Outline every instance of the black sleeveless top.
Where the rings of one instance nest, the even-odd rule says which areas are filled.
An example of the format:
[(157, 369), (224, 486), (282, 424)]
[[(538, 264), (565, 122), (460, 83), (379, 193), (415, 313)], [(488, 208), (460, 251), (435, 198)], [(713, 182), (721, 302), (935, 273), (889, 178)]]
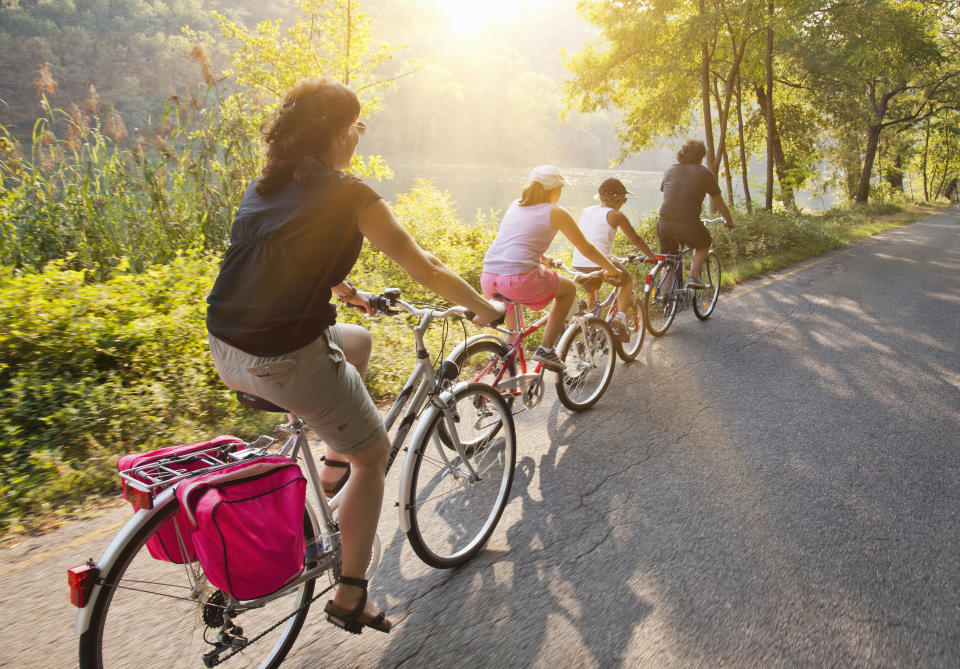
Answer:
[(363, 238), (357, 227), (358, 214), (380, 196), (359, 179), (335, 170), (322, 168), (317, 170), (303, 187), (292, 182), (271, 197), (262, 197), (254, 190), (259, 179), (252, 181), (244, 194), (231, 230), (231, 243), (224, 256), (219, 274), (209, 295), (206, 323), (209, 332), (218, 338), (252, 355), (263, 356), (281, 355), (301, 348), (312, 341), (336, 321), (336, 307), (330, 303), (333, 287), (346, 277), (358, 258)]

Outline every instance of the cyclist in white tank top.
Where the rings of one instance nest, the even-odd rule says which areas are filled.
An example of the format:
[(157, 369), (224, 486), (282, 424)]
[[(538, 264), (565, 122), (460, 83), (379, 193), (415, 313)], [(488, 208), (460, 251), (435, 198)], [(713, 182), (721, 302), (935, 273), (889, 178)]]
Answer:
[[(613, 207), (602, 204), (589, 207), (584, 210), (578, 223), (580, 229), (588, 240), (592, 243), (607, 257), (612, 256), (612, 247), (617, 228), (610, 224), (607, 217), (608, 212), (617, 211)], [(593, 267), (594, 263), (590, 262), (580, 251), (574, 248), (573, 257), (573, 267)]]
[[(543, 267), (552, 264), (552, 260), (544, 255), (557, 232), (561, 232), (587, 258), (605, 270), (607, 278), (618, 283), (629, 273), (619, 269), (582, 234), (571, 215), (557, 203), (566, 182), (556, 167), (542, 164), (534, 169), (520, 199), (511, 204), (501, 222), (497, 237), (485, 255), (481, 283), (484, 294), (490, 296), (498, 294), (533, 309), (541, 309), (553, 302), (543, 333), (541, 345), (532, 357), (551, 370), (562, 374), (564, 367), (553, 349), (576, 295), (576, 288), (573, 281)], [(515, 329), (512, 310), (507, 310), (507, 327)]]
[[(635, 230), (627, 217), (620, 210), (627, 200), (629, 192), (620, 180), (610, 177), (599, 186), (598, 195), (601, 204), (586, 208), (578, 224), (585, 237), (591, 242), (607, 257), (611, 257), (614, 238), (618, 229), (622, 231), (638, 250), (646, 256), (646, 262), (654, 264), (657, 260), (650, 248)], [(625, 315), (629, 308), (633, 292), (633, 281), (629, 272), (624, 272), (626, 277), (618, 297), (618, 316), (612, 323), (617, 335), (623, 337), (627, 330)], [(597, 270), (597, 265), (575, 250), (573, 258), (573, 267), (579, 271), (588, 272)], [(595, 294), (588, 291), (587, 298), (588, 308), (593, 306)]]

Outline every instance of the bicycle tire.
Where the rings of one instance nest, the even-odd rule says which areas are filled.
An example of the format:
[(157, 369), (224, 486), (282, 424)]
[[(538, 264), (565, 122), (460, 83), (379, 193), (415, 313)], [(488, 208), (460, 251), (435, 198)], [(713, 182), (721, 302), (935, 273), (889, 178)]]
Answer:
[[(649, 285), (645, 293), (644, 309), (646, 314), (646, 322), (648, 331), (653, 335), (659, 337), (666, 333), (673, 322), (677, 312), (677, 301), (671, 297), (673, 286), (667, 285), (668, 271), (671, 266), (663, 262), (652, 274)], [(676, 277), (672, 283), (677, 283)]]
[(612, 329), (606, 321), (597, 317), (587, 317), (583, 327), (577, 320), (570, 325), (561, 337), (557, 353), (566, 366), (564, 373), (558, 376), (555, 387), (559, 400), (570, 410), (579, 412), (590, 408), (602, 397), (612, 378), (617, 357), (615, 339)]
[[(491, 339), (484, 339), (472, 342), (458, 355), (453, 359), (460, 370), (460, 379), (469, 382), (476, 382), (492, 385), (499, 371), (504, 365), (507, 369), (502, 378), (510, 378), (516, 375), (516, 366), (514, 361), (506, 361), (508, 350), (505, 344), (497, 340)], [(454, 446), (446, 427), (441, 423), (439, 430), (440, 437), (445, 446), (453, 450)], [(515, 398), (513, 394), (501, 393), (511, 411)], [(464, 444), (468, 447), (472, 444)]]
[(630, 306), (625, 314), (630, 339), (626, 342), (616, 338), (617, 353), (620, 359), (626, 363), (634, 360), (639, 353), (645, 340), (646, 326), (643, 303), (637, 296), (633, 294)]
[[(119, 667), (141, 667), (154, 661), (165, 666), (204, 666), (203, 655), (213, 648), (203, 637), (215, 639), (220, 626), (212, 627), (205, 622), (224, 608), (216, 604), (204, 605), (220, 592), (207, 583), (198, 562), (181, 565), (156, 560), (149, 555), (145, 543), (161, 525), (180, 511), (179, 502), (174, 499), (155, 513), (125, 544), (109, 572), (101, 575), (102, 581), (95, 599), (89, 627), (79, 638), (79, 666), (83, 669), (115, 669)], [(258, 609), (240, 612), (235, 618), (245, 637), (251, 639), (285, 616), (297, 612), (269, 636), (252, 643), (228, 660), (230, 667), (256, 667), (267, 669), (278, 667), (289, 652), (301, 629), (309, 609), (316, 578), (310, 578), (288, 593)], [(190, 597), (191, 587), (187, 577), (186, 569), (193, 569), (202, 587), (198, 599), (186, 600), (177, 597)], [(315, 535), (309, 517), (305, 514), (305, 532), (308, 545)], [(262, 658), (256, 652), (267, 653)]]
[(717, 304), (721, 280), (721, 269), (719, 260), (714, 252), (710, 251), (701, 269), (701, 280), (708, 285), (708, 289), (698, 289), (695, 293), (693, 304), (694, 313), (701, 320), (706, 320), (713, 312)]
[[(410, 513), (410, 526), (407, 536), (413, 551), (427, 564), (436, 568), (452, 568), (466, 563), (483, 548), (498, 523), (509, 497), (516, 459), (516, 437), (512, 413), (503, 397), (491, 386), (476, 382), (461, 385), (453, 391), (452, 407), (458, 418), (455, 422), (458, 437), (474, 444), (466, 456), (480, 479), (473, 479), (457, 454), (451, 455), (448, 447), (442, 444), (438, 427), (447, 422), (443, 409), (426, 416), (432, 423), (411, 448), (412, 472), (404, 498)], [(471, 427), (488, 438), (482, 442), (470, 431)], [(495, 429), (490, 428), (496, 423), (501, 424)]]

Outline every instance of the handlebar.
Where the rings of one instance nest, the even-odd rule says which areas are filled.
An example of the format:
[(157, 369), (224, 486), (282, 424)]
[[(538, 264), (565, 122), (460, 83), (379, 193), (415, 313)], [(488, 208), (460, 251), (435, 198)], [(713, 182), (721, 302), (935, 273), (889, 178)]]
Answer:
[[(421, 318), (428, 316), (433, 319), (460, 318), (472, 321), (476, 316), (475, 312), (460, 306), (453, 306), (441, 311), (430, 307), (419, 308), (400, 299), (401, 291), (395, 288), (390, 288), (379, 294), (373, 295), (369, 298), (370, 305), (376, 313), (393, 316), (400, 313), (395, 307), (399, 307), (403, 310), (413, 315)], [(491, 323), (490, 326), (502, 325), (506, 316), (506, 308), (502, 303), (494, 302), (493, 304), (499, 305), (502, 310), (500, 317)], [(364, 308), (358, 305), (350, 305), (360, 309)]]

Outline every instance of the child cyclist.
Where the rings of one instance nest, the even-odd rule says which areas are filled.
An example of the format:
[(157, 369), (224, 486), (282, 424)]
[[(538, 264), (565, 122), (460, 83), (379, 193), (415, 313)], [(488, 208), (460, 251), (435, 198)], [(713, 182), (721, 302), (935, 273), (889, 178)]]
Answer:
[[(579, 228), (586, 238), (606, 256), (611, 258), (613, 242), (618, 229), (622, 231), (632, 244), (646, 256), (645, 261), (654, 264), (657, 260), (650, 248), (635, 230), (626, 215), (619, 210), (626, 203), (629, 192), (621, 181), (615, 178), (608, 178), (600, 186), (598, 190), (599, 205), (590, 206), (584, 210), (578, 224)], [(629, 309), (633, 288), (630, 272), (625, 272), (625, 276), (617, 301), (618, 314), (611, 325), (616, 335), (623, 341), (630, 339), (624, 313)], [(598, 267), (576, 248), (573, 255), (573, 268), (578, 271), (585, 272), (597, 271)], [(591, 291), (587, 296), (587, 307), (593, 307), (595, 295)]]
[[(619, 269), (585, 237), (570, 214), (557, 204), (566, 181), (553, 165), (541, 165), (533, 169), (521, 197), (509, 206), (501, 221), (497, 236), (485, 255), (481, 280), (482, 290), (489, 299), (498, 294), (534, 310), (543, 309), (553, 301), (540, 346), (531, 358), (553, 371), (562, 373), (565, 367), (553, 349), (576, 295), (576, 287), (572, 280), (542, 266), (552, 266), (553, 261), (544, 254), (559, 231), (590, 261), (606, 271), (604, 278), (618, 284), (627, 273)], [(513, 311), (507, 310), (507, 326), (514, 329)]]

